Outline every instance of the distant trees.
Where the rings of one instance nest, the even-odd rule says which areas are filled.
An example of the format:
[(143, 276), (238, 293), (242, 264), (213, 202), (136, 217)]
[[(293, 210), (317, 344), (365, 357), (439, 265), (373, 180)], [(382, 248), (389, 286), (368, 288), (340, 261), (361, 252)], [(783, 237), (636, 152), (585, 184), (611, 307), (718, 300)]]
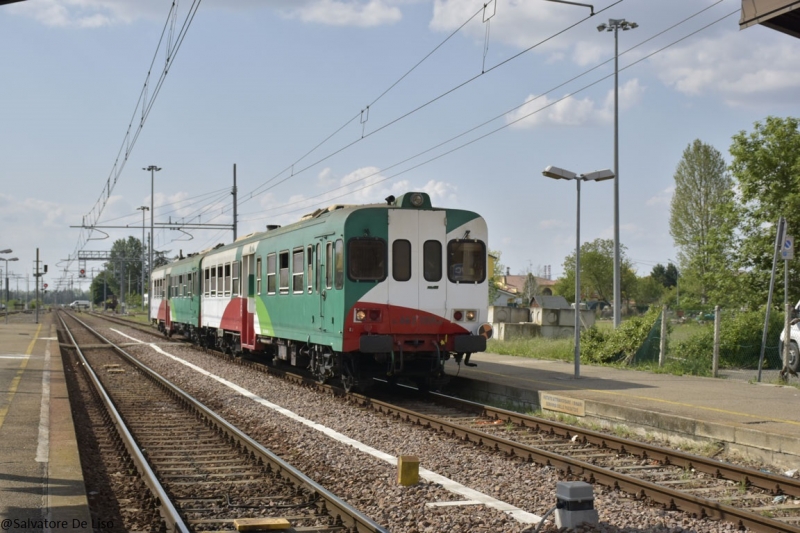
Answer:
[[(581, 291), (584, 296), (610, 302), (613, 296), (613, 272), (614, 242), (610, 239), (597, 239), (581, 245)], [(556, 293), (561, 295), (571, 302), (575, 302), (575, 256), (574, 252), (565, 258), (563, 265), (564, 275), (558, 279), (554, 288)], [(623, 298), (627, 300), (631, 298), (635, 289), (636, 277), (630, 261), (625, 255), (625, 246), (620, 244), (621, 266), (621, 290), (623, 294)]]

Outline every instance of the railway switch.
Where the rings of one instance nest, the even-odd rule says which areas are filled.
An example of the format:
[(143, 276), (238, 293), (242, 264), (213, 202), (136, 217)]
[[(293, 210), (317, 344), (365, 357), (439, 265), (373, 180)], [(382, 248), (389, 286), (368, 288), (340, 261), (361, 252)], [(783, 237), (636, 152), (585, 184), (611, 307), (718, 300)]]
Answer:
[(580, 481), (573, 482), (558, 482), (556, 491), (557, 505), (555, 513), (556, 527), (574, 528), (584, 523), (592, 525), (597, 525), (599, 521), (599, 516), (593, 505), (593, 487), (588, 483)]

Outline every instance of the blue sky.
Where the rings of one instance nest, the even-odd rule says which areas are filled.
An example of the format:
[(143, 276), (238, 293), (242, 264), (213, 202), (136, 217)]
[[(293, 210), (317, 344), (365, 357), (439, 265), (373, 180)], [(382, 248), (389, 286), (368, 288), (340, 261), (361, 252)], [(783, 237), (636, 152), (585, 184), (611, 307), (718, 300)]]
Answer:
[[(575, 184), (543, 178), (541, 171), (550, 164), (583, 173), (613, 165), (613, 34), (597, 32), (596, 25), (616, 17), (639, 23), (638, 29), (620, 33), (620, 239), (641, 276), (677, 255), (667, 226), (674, 171), (684, 148), (696, 138), (715, 146), (727, 159), (731, 136), (767, 116), (800, 116), (800, 41), (762, 27), (738, 30), (740, 0), (627, 0), (594, 4), (595, 17), (585, 8), (536, 0), (497, 0), (487, 26), (482, 12), (396, 85), (392, 85), (483, 6), (480, 0), (202, 0), (141, 132), (106, 201), (97, 225), (131, 225), (131, 230), (108, 230), (111, 239), (86, 241), (87, 233), (71, 227), (100, 214), (97, 200), (106, 188), (171, 5), (169, 0), (30, 0), (0, 8), (1, 39), (0, 214), (3, 230), (0, 248), (12, 248), (21, 261), (11, 264), (12, 273), (32, 272), (36, 247), (51, 270), (50, 284), (76, 249), (107, 250), (115, 239), (141, 235), (141, 205), (150, 205), (150, 175), (141, 168), (156, 163), (155, 221), (190, 220), (202, 209), (201, 222), (230, 223), (231, 166), (238, 164), (240, 235), (263, 229), (266, 224), (287, 224), (320, 205), (371, 202), (414, 189), (430, 192), (436, 205), (476, 210), (488, 220), (491, 249), (502, 251), (502, 261), (514, 273), (551, 266), (555, 278), (575, 243)], [(604, 182), (583, 185), (581, 240), (613, 237), (613, 185)], [(156, 248), (186, 253), (231, 240), (231, 232), (192, 230), (190, 235), (156, 229)], [(164, 47), (158, 51), (149, 94), (165, 60)], [(179, 27), (190, 9), (190, 0), (181, 0), (177, 17)], [(471, 79), (469, 83), (415, 112), (407, 113)], [(309, 155), (302, 156), (341, 127), (340, 131)], [(361, 111), (370, 104), (368, 119), (362, 124)], [(70, 263), (68, 275), (77, 275), (78, 263)]]

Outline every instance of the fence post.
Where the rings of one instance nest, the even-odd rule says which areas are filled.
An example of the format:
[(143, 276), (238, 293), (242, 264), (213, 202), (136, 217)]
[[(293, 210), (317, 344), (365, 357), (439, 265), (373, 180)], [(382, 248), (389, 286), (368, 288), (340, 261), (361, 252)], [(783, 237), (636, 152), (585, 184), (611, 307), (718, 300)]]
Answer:
[(716, 378), (718, 375), (719, 360), (720, 340), (721, 318), (720, 308), (718, 304), (715, 308), (714, 337), (712, 368), (712, 376)]
[(666, 314), (667, 306), (663, 304), (662, 309), (661, 317), (660, 340), (659, 367), (663, 367), (665, 362), (666, 352), (666, 334), (667, 330), (666, 325)]

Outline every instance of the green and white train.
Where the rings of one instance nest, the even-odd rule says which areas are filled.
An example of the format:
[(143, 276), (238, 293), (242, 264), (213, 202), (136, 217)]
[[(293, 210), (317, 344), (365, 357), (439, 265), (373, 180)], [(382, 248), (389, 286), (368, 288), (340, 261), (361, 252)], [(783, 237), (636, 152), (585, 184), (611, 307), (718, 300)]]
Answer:
[(340, 378), (346, 389), (367, 389), (376, 377), (391, 382), (403, 377), (425, 388), (440, 386), (445, 380), (443, 365), (450, 358), (469, 364), (470, 354), (484, 350), (492, 331), (486, 321), (488, 293), (487, 254), (487, 228), (484, 218), (467, 210), (434, 208), (427, 193), (411, 192), (379, 204), (351, 206), (339, 205), (319, 210), (286, 227), (269, 226), (267, 231), (239, 238), (234, 243), (195, 254), (154, 270), (151, 279), (151, 317), (164, 334), (180, 333), (199, 344), (233, 353), (251, 352), (273, 361), (308, 368), (319, 381)]

